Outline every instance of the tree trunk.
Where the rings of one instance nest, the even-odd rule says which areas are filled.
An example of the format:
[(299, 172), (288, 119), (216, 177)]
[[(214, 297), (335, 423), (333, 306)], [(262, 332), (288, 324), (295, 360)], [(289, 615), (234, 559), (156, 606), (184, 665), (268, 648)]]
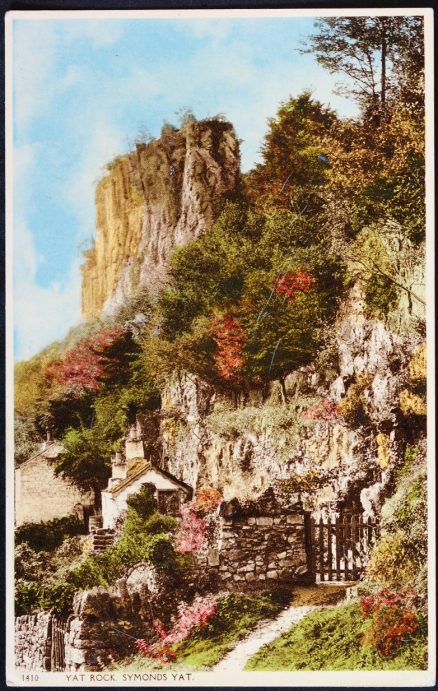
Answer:
[(284, 377), (280, 377), (279, 379), (281, 387), (282, 401), (286, 405), (288, 401), (286, 388), (285, 383), (285, 379)]
[(386, 30), (387, 29), (383, 28), (382, 36), (381, 51), (381, 104), (385, 106), (386, 98), (386, 67), (387, 47), (387, 43)]

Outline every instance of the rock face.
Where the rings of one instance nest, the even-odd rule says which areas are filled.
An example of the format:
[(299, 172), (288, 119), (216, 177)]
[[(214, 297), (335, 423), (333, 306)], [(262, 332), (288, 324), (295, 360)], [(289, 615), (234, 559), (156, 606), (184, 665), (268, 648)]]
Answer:
[[(195, 488), (204, 485), (210, 485), (221, 490), (225, 499), (252, 500), (274, 484), (280, 493), (285, 486), (301, 492), (304, 508), (317, 516), (326, 516), (360, 503), (367, 516), (378, 514), (383, 492), (390, 481), (394, 467), (402, 462), (406, 422), (400, 410), (400, 392), (406, 384), (410, 359), (421, 340), (418, 336), (397, 336), (380, 321), (367, 318), (361, 288), (354, 286), (339, 311), (334, 349), (331, 355), (333, 374), (330, 381), (325, 381), (315, 366), (308, 367), (287, 377), (288, 403), (282, 403), (278, 383), (272, 383), (268, 392), (253, 391), (238, 399), (218, 393), (191, 375), (174, 376), (162, 394), (163, 417), (161, 427), (162, 462), (169, 471)], [(342, 414), (342, 402), (352, 396), (353, 385), (361, 376), (367, 378), (359, 399), (350, 405), (363, 408), (363, 419), (353, 422)], [(325, 400), (341, 406), (331, 419), (307, 419), (303, 411), (314, 402)], [(295, 398), (302, 395), (308, 401), (299, 412), (294, 412)]]
[(202, 234), (215, 218), (226, 195), (232, 195), (237, 189), (240, 165), (239, 147), (232, 125), (219, 119), (190, 121), (179, 130), (169, 127), (163, 129), (161, 139), (137, 146), (134, 152), (116, 159), (108, 166), (108, 174), (99, 182), (96, 192), (96, 239), (92, 248), (85, 253), (86, 260), (82, 268), (82, 315), (86, 319), (111, 313), (143, 286), (155, 292), (162, 284), (168, 269), (171, 252), (176, 245), (183, 245)]

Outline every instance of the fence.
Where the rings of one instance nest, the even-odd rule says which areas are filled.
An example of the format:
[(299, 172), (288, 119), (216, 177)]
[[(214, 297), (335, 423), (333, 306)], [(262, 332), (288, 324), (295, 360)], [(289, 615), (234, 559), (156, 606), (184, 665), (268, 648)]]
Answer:
[(361, 514), (343, 514), (332, 521), (329, 517), (326, 522), (322, 518), (318, 521), (309, 516), (307, 520), (307, 539), (311, 573), (319, 577), (319, 581), (340, 581), (357, 580), (362, 574), (367, 562), (370, 547), (379, 533), (379, 526), (376, 520), (369, 518), (365, 521)]
[(57, 616), (52, 616), (52, 629), (51, 652), (51, 671), (65, 671), (65, 636), (67, 628), (67, 622), (56, 617)]

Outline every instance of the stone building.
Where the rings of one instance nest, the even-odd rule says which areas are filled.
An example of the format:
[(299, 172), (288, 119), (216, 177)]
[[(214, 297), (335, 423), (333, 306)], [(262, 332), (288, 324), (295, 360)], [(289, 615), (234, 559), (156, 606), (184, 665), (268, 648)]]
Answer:
[(82, 518), (91, 508), (93, 504), (93, 497), (91, 493), (83, 491), (60, 476), (56, 476), (54, 470), (55, 461), (63, 449), (62, 445), (48, 437), (39, 452), (23, 463), (15, 471), (15, 522), (17, 527), (28, 522), (32, 523), (51, 520), (74, 514)]

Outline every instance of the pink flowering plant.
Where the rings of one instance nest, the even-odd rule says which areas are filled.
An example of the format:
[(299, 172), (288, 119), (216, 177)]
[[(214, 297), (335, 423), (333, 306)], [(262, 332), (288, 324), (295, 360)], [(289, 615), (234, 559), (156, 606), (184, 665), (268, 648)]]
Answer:
[(317, 401), (306, 409), (302, 414), (302, 419), (313, 420), (329, 420), (327, 421), (335, 420), (338, 416), (338, 407), (333, 402), (326, 398)]
[(222, 498), (219, 492), (210, 487), (204, 487), (199, 489), (194, 499), (182, 507), (179, 529), (175, 539), (175, 544), (177, 551), (183, 554), (199, 552), (205, 545), (211, 532), (212, 519), (211, 519), (221, 502)]
[(176, 657), (175, 646), (188, 638), (198, 630), (203, 628), (216, 613), (217, 609), (217, 596), (213, 595), (209, 595), (204, 597), (199, 597), (194, 600), (190, 606), (186, 603), (181, 603), (178, 607), (178, 616), (175, 623), (170, 631), (166, 631), (164, 624), (158, 619), (154, 620), (153, 625), (158, 638), (155, 643), (149, 644), (144, 640), (140, 639), (136, 641), (138, 650), (145, 656), (156, 659), (165, 664), (166, 664)]

